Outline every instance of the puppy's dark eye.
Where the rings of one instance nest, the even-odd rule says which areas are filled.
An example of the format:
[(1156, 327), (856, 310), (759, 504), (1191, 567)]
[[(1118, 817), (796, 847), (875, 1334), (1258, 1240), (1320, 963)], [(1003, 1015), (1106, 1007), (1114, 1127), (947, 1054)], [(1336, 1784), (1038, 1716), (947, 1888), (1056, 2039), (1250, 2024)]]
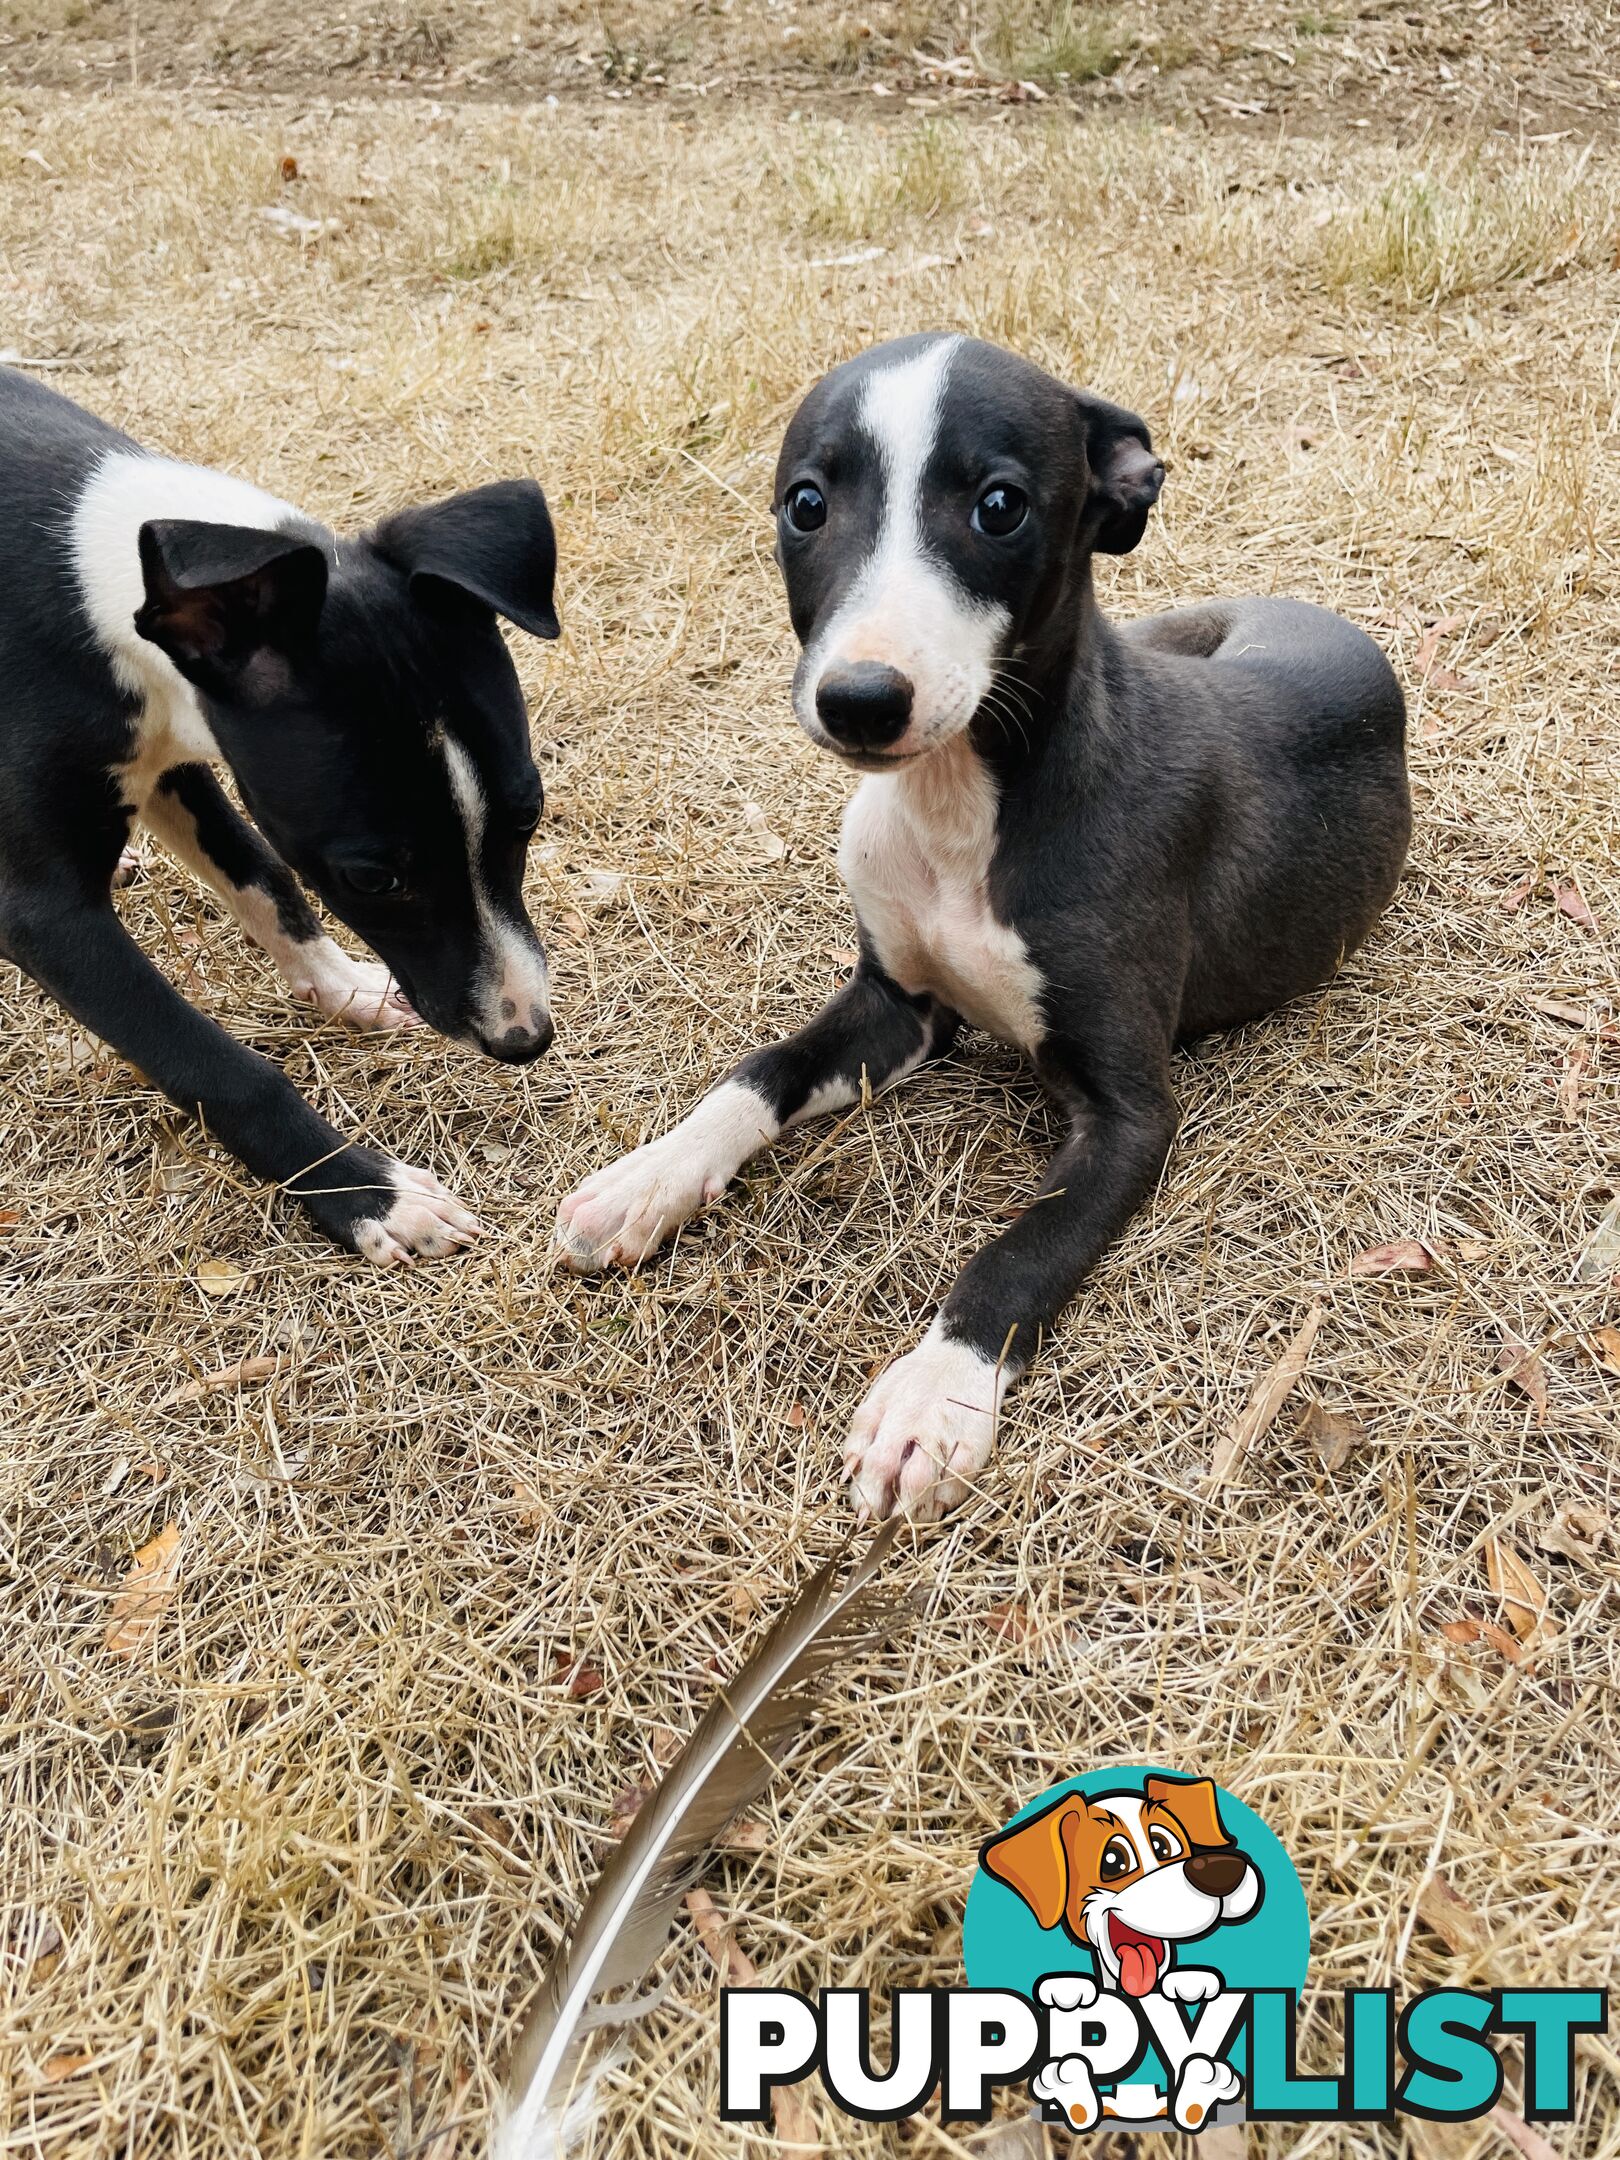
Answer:
[(808, 483), (801, 483), (788, 491), (783, 506), (789, 524), (802, 533), (819, 529), (826, 522), (827, 508), (825, 498), (817, 487)]
[(1150, 1833), (1149, 1839), (1150, 1847), (1156, 1859), (1163, 1863), (1167, 1864), (1180, 1856), (1181, 1849), (1174, 1837), (1164, 1830), (1156, 1827)]
[(353, 865), (345, 868), (342, 873), (344, 881), (353, 891), (367, 897), (382, 897), (400, 894), (404, 891), (404, 880), (391, 870), (375, 865)]
[(1133, 1871), (1136, 1865), (1136, 1855), (1129, 1843), (1123, 1838), (1115, 1837), (1109, 1841), (1102, 1854), (1099, 1866), (1099, 1876), (1105, 1884)]
[(1028, 499), (1022, 490), (1007, 484), (997, 484), (986, 490), (975, 505), (971, 520), (974, 529), (993, 537), (1005, 537), (1017, 530), (1025, 520), (1029, 507)]

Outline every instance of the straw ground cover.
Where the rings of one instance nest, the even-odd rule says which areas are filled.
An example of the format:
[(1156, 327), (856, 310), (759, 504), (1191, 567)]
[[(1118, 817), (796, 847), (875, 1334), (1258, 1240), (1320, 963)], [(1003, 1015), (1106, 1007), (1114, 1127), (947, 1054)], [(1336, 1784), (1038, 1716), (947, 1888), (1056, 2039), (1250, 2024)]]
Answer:
[[(818, 371), (878, 335), (943, 322), (1007, 341), (1146, 413), (1171, 466), (1161, 516), (1104, 585), (1122, 615), (1221, 590), (1289, 590), (1343, 609), (1386, 640), (1410, 690), (1419, 830), (1389, 919), (1328, 990), (1179, 1064), (1185, 1126), (1162, 1188), (1083, 1293), (1010, 1409), (983, 1492), (908, 1557), (925, 1617), (858, 1672), (709, 1880), (739, 1950), (773, 1982), (951, 1983), (974, 1847), (1012, 1808), (1076, 1766), (1153, 1758), (1216, 1775), (1269, 1817), (1306, 1880), (1319, 1985), (1602, 1981), (1615, 1956), (1617, 1368), (1612, 1291), (1575, 1268), (1616, 1192), (1620, 728), (1615, 709), (1617, 167), (1611, 152), (1451, 141), (1402, 154), (1314, 139), (1255, 144), (1007, 111), (853, 125), (835, 115), (290, 100), (245, 106), (33, 90), (5, 107), (4, 343), (155, 445), (236, 468), (338, 522), (511, 470), (545, 477), (562, 539), (564, 642), (519, 650), (550, 802), (531, 882), (553, 955), (560, 1043), (538, 1070), (508, 1073), (427, 1038), (359, 1043), (294, 1011), (197, 889), (156, 857), (123, 902), (136, 932), (200, 1003), (278, 1060), (334, 1119), (440, 1171), (492, 1224), (478, 1256), (394, 1279), (334, 1254), (16, 976), (3, 969), (3, 1709), (3, 2151), (52, 2155), (447, 2155), (476, 2150), (512, 2016), (621, 1821), (767, 1612), (846, 1532), (837, 1443), (869, 1369), (915, 1337), (954, 1269), (1031, 1191), (1054, 1124), (1014, 1057), (980, 1040), (894, 1097), (794, 1138), (639, 1277), (576, 1284), (546, 1264), (556, 1197), (831, 989), (850, 953), (831, 849), (845, 782), (794, 733), (765, 502), (781, 424)], [(671, 1993), (615, 2086), (602, 2153), (766, 2154), (774, 2140), (716, 2124), (715, 1969), (683, 1933)], [(1591, 2044), (1564, 2152), (1616, 2149), (1615, 2055)], [(830, 2121), (810, 2106), (827, 2153), (961, 2153), (938, 2127)], [(1307, 1370), (1269, 1428), (1229, 1447), (1251, 1392), (1308, 1326)], [(1370, 2128), (1253, 2134), (1266, 2152), (1405, 2150), (1406, 2137)], [(1420, 2152), (1500, 2149), (1489, 2124), (1411, 2137)], [(1303, 2030), (1313, 2060), (1332, 2046), (1326, 1992)]]

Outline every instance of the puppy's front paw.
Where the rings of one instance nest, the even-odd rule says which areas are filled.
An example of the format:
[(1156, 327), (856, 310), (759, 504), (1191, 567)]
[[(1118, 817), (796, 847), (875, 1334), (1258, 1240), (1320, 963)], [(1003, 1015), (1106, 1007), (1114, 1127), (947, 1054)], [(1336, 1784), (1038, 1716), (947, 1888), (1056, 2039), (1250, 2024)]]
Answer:
[(471, 1245), (482, 1235), (482, 1224), (431, 1173), (387, 1158), (384, 1163), (396, 1195), (385, 1213), (360, 1220), (354, 1226), (354, 1243), (360, 1252), (380, 1266), (410, 1265), (420, 1258), (439, 1258)]
[(321, 1227), (336, 1241), (383, 1267), (408, 1266), (420, 1258), (439, 1258), (471, 1244), (483, 1233), (481, 1223), (431, 1174), (366, 1148), (348, 1147), (294, 1181), (291, 1188)]
[(994, 1443), (996, 1417), (1008, 1376), (970, 1346), (944, 1337), (937, 1318), (923, 1342), (884, 1371), (854, 1417), (844, 1453), (844, 1471), (863, 1519), (901, 1514), (918, 1523), (937, 1520), (967, 1497), (971, 1480), (989, 1459)]
[(577, 1272), (588, 1272), (618, 1263), (632, 1267), (648, 1256), (724, 1186), (706, 1192), (705, 1166), (674, 1132), (639, 1148), (595, 1174), (559, 1205), (554, 1235), (555, 1247), (566, 1264)]
[(759, 1094), (745, 1084), (733, 1081), (719, 1085), (687, 1118), (660, 1139), (643, 1145), (591, 1177), (559, 1206), (554, 1235), (555, 1248), (568, 1267), (584, 1273), (616, 1263), (634, 1266), (674, 1233), (702, 1206), (719, 1198), (742, 1164), (780, 1131), (780, 1125)]
[(331, 943), (319, 966), (310, 969), (306, 978), (289, 984), (294, 997), (358, 1032), (378, 1032), (419, 1027), (424, 1025), (387, 966), (379, 962), (357, 962)]

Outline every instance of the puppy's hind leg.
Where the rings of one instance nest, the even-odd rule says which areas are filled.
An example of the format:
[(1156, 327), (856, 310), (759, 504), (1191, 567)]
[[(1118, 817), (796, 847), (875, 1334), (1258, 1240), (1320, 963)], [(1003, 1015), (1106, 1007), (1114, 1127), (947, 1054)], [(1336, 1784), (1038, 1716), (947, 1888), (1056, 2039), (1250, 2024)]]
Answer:
[(382, 962), (356, 962), (326, 935), (291, 870), (232, 805), (207, 765), (189, 762), (164, 773), (141, 806), (141, 816), (168, 851), (196, 872), (215, 892), (244, 932), (269, 956), (293, 997), (360, 1031), (382, 1031), (420, 1025), (418, 1017)]
[(956, 1029), (956, 1016), (930, 999), (909, 996), (869, 961), (804, 1030), (747, 1058), (678, 1125), (590, 1178), (560, 1205), (554, 1238), (566, 1264), (582, 1273), (618, 1262), (632, 1266), (652, 1252), (706, 1203), (718, 1199), (743, 1164), (792, 1125), (861, 1100), (863, 1084), (874, 1093), (894, 1084), (947, 1047)]

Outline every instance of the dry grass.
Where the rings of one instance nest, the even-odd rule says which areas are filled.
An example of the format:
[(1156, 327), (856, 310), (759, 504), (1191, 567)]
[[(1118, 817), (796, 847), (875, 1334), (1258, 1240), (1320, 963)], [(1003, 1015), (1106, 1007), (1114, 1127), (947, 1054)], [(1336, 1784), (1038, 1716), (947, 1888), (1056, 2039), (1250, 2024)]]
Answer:
[[(521, 652), (551, 804), (533, 890), (553, 951), (561, 1042), (540, 1070), (511, 1074), (428, 1040), (360, 1044), (294, 1013), (192, 884), (156, 862), (126, 907), (147, 946), (338, 1119), (453, 1179), (496, 1228), (478, 1258), (392, 1280), (338, 1256), (3, 970), (4, 1674), (0, 2151), (65, 2159), (471, 2153), (516, 2006), (597, 1862), (616, 1794), (649, 1778), (766, 1609), (845, 1531), (836, 1443), (869, 1366), (913, 1338), (956, 1266), (1030, 1190), (1053, 1127), (1017, 1060), (981, 1042), (892, 1099), (792, 1141), (640, 1278), (575, 1285), (544, 1261), (556, 1196), (833, 986), (850, 935), (831, 860), (842, 783), (787, 720), (790, 648), (763, 509), (779, 427), (816, 372), (877, 335), (951, 322), (1012, 343), (1146, 412), (1172, 465), (1161, 519), (1107, 585), (1123, 614), (1226, 589), (1291, 590), (1375, 625), (1407, 674), (1420, 819), (1411, 870), (1385, 926), (1326, 993), (1181, 1063), (1185, 1129), (1160, 1193), (1097, 1273), (1013, 1406), (983, 1495), (909, 1563), (930, 1591), (927, 1622), (860, 1674), (713, 1885), (762, 1975), (799, 1984), (953, 1982), (973, 1847), (1019, 1800), (1092, 1761), (1153, 1758), (1215, 1774), (1269, 1816), (1305, 1875), (1322, 1985), (1602, 1981), (1615, 1956), (1616, 1559), (1546, 1549), (1559, 1509), (1616, 1513), (1616, 1378), (1581, 1347), (1614, 1300), (1571, 1281), (1573, 1259), (1620, 1184), (1615, 1045), (1534, 1005), (1613, 1012), (1619, 914), (1614, 275), (1597, 249), (1506, 264), (1495, 236), (1568, 181), (1565, 151), (1481, 149), (1434, 274), (1368, 246), (1334, 285), (1337, 238), (1389, 217), (1390, 157), (1345, 141), (1205, 145), (1128, 123), (1069, 131), (1016, 113), (885, 133), (808, 118), (293, 102), (234, 111), (35, 94), (6, 113), (2, 338), (155, 444), (241, 469), (337, 521), (512, 469), (545, 476), (563, 540), (565, 642)], [(637, 2160), (769, 2151), (716, 2121), (714, 1974), (683, 1940), (676, 1989), (625, 2079), (602, 2153)], [(1327, 1284), (1305, 1390), (1221, 1491), (1202, 1482), (1220, 1436)], [(1506, 1538), (1547, 1587), (1549, 1639), (1520, 1661), (1441, 1628), (1501, 1614), (1486, 1577), (1489, 1539)], [(1493, 2130), (1255, 2132), (1264, 2152), (1485, 2154)], [(133, 1554), (176, 1528), (173, 1591), (129, 1656), (104, 1641)], [(1591, 2047), (1568, 2153), (1616, 2150), (1615, 2055)], [(937, 2127), (827, 2124), (828, 2152), (958, 2154)], [(1293, 1433), (1306, 1396), (1361, 1419), (1366, 1439), (1331, 1473)], [(1358, 1250), (1409, 1236), (1441, 1255), (1422, 1275), (1346, 1276)], [(1614, 222), (1620, 168), (1604, 153), (1579, 178), (1585, 229)], [(186, 1381), (254, 1355), (282, 1361), (248, 1388), (174, 1401)], [(1548, 1414), (1498, 1370), (1505, 1337), (1541, 1352)], [(1437, 1871), (1476, 1917), (1439, 1935), (1417, 1907)], [(1578, 880), (1597, 929), (1559, 912), (1547, 880)], [(291, 240), (260, 214), (281, 203), (319, 227)], [(206, 1261), (249, 1278), (210, 1295)]]

